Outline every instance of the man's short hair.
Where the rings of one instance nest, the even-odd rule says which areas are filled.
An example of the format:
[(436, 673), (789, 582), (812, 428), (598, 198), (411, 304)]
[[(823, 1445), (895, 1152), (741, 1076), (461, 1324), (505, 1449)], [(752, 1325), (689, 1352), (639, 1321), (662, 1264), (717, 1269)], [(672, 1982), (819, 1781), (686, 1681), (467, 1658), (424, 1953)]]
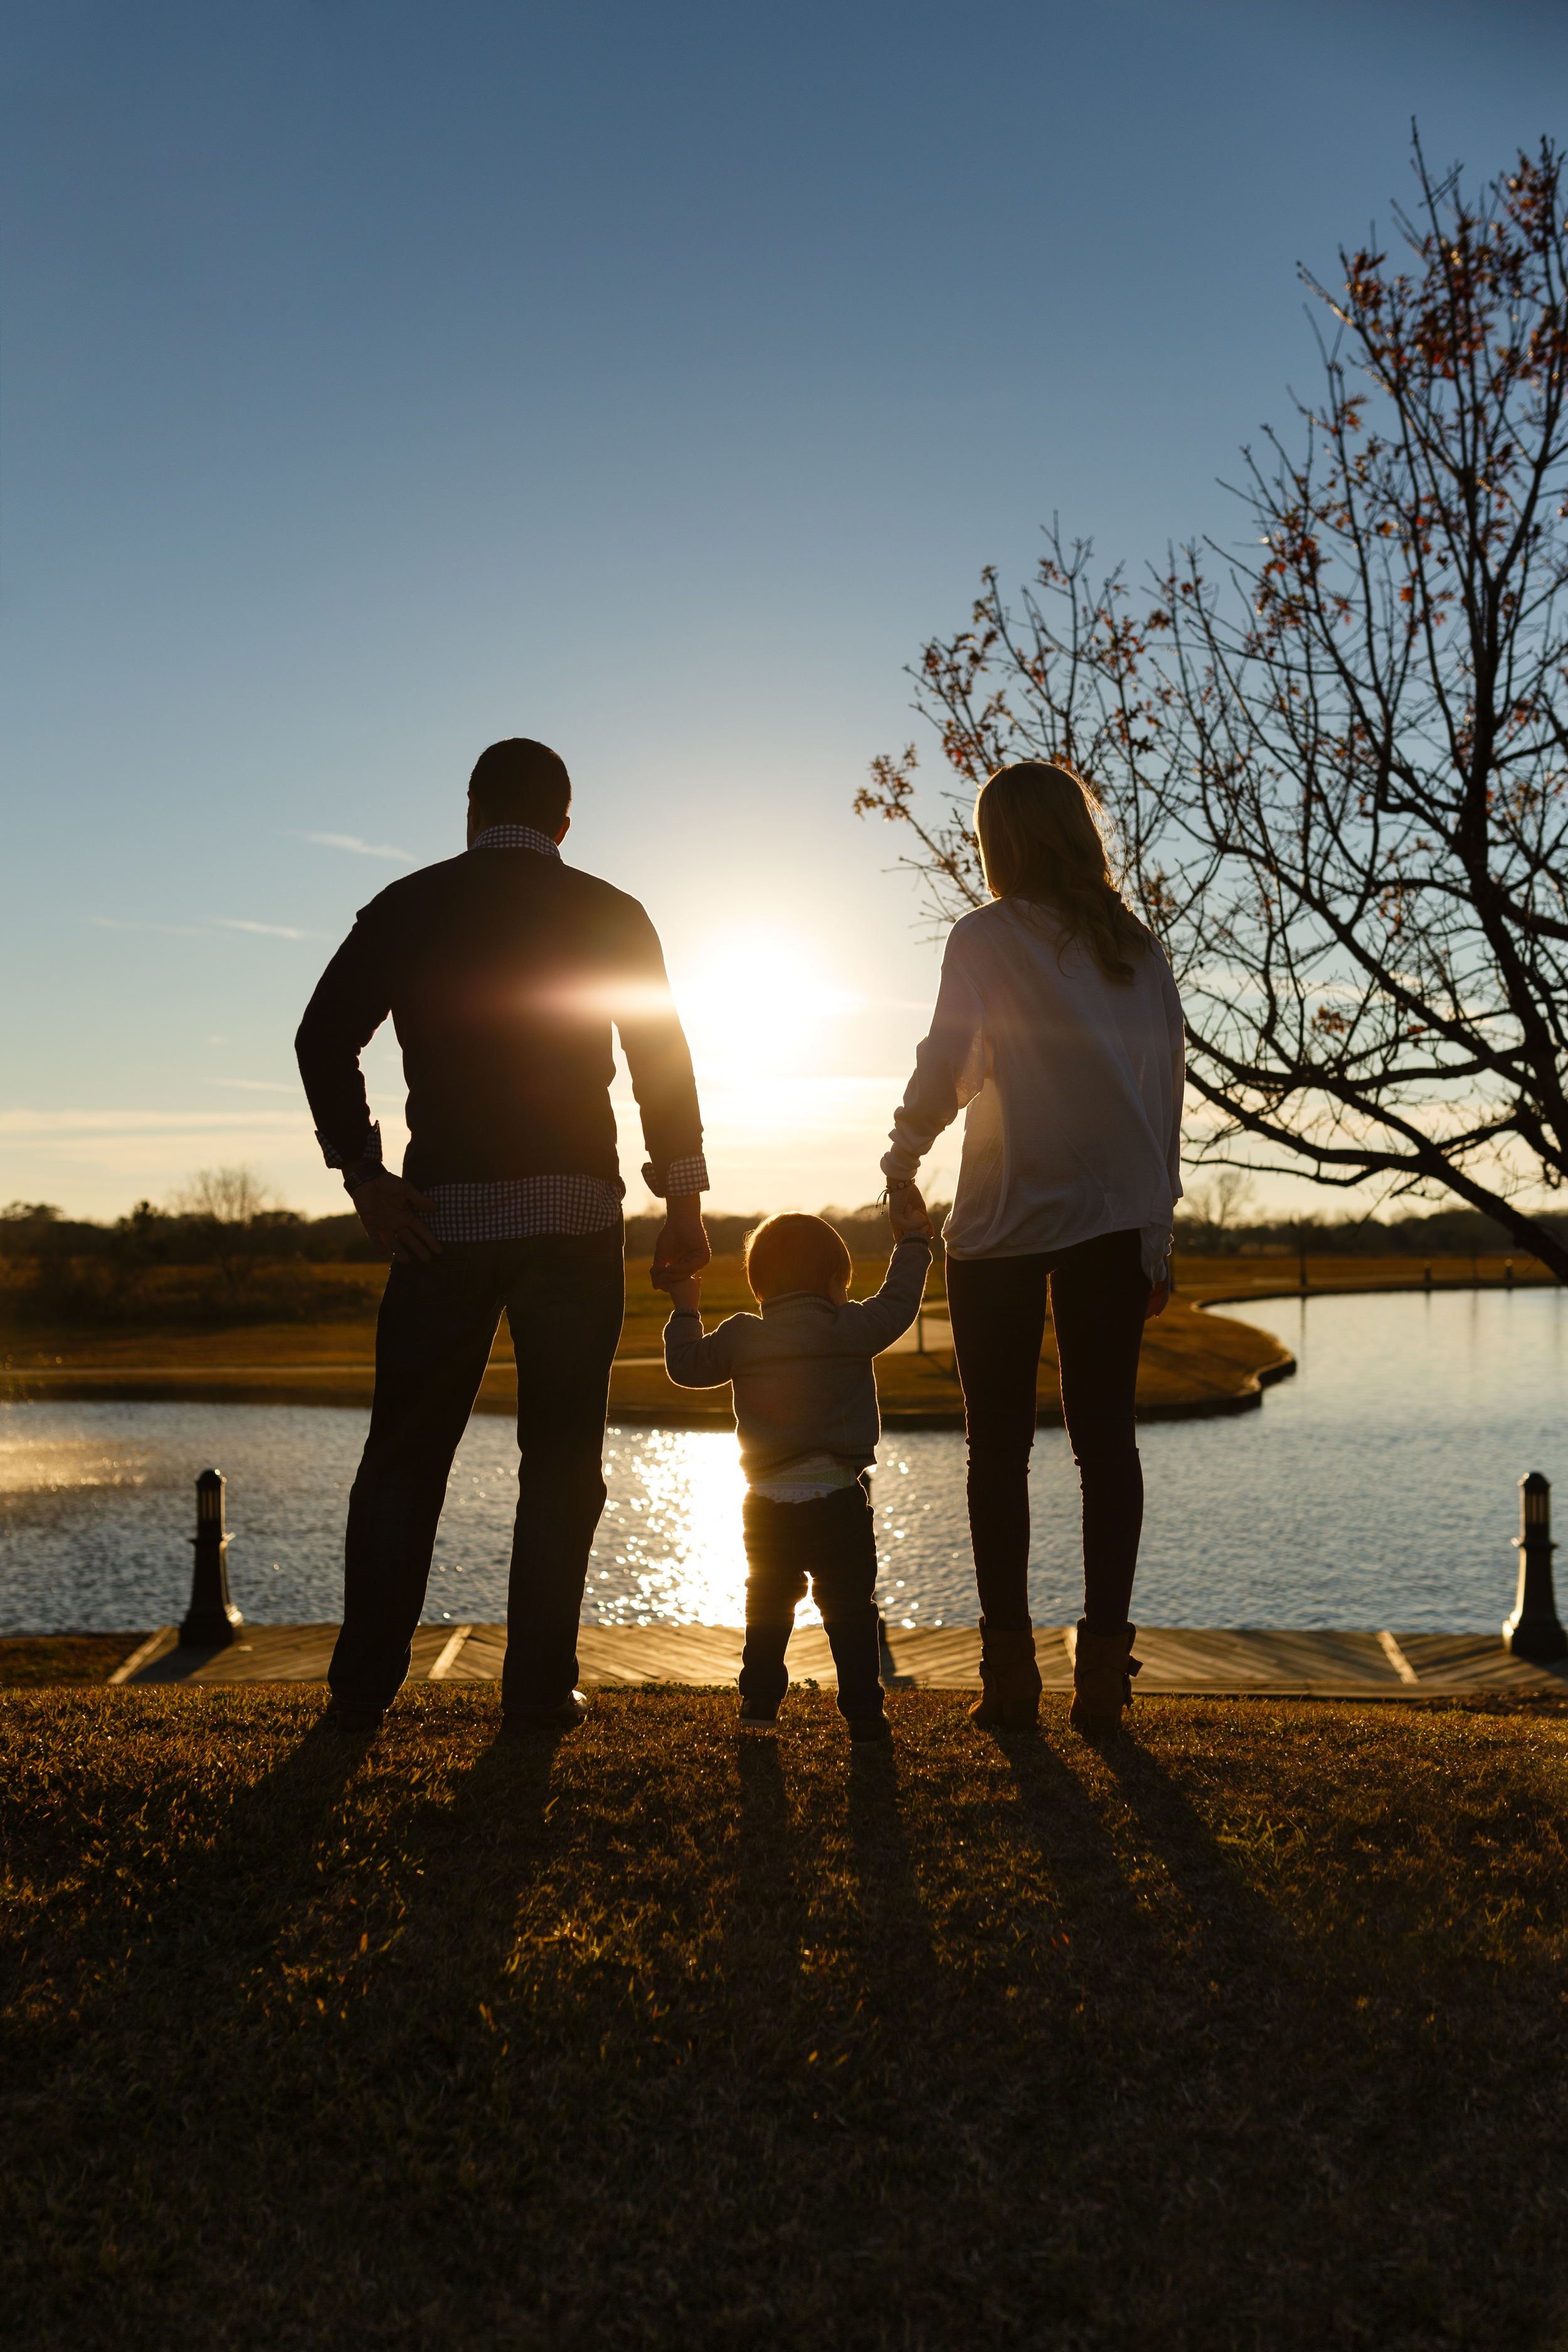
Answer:
[(552, 750), (532, 739), (512, 738), (491, 744), (480, 755), (470, 775), (469, 790), (475, 803), (489, 822), (526, 825), (553, 835), (568, 813), (572, 796), (571, 780), (563, 761)]
[(768, 1218), (746, 1237), (745, 1262), (748, 1283), (759, 1302), (794, 1291), (812, 1291), (829, 1294), (835, 1282), (851, 1273), (851, 1255), (841, 1235), (821, 1217), (799, 1213), (785, 1213)]

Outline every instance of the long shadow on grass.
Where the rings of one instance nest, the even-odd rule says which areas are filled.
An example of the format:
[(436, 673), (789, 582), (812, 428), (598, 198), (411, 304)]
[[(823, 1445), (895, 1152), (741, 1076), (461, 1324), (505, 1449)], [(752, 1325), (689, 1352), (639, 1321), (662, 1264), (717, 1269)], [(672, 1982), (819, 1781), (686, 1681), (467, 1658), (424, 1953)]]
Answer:
[[(203, 2047), (230, 2012), (234, 1994), (265, 1957), (283, 1916), (300, 1896), (310, 1858), (363, 1759), (363, 1745), (316, 1732), (288, 1749), (273, 1769), (237, 1788), (209, 1845), (201, 1848), (186, 1832), (149, 1864), (127, 1822), (127, 1876), (142, 1863), (130, 1941), (118, 1963), (94, 1965), (94, 1990), (76, 2003), (70, 2040), (127, 2027), (143, 2046), (169, 2030), (186, 2052)], [(34, 2068), (55, 2063), (55, 2039), (47, 2030), (27, 2039), (10, 2080), (16, 2090)], [(106, 1790), (130, 1815), (144, 1804), (146, 1791), (129, 1787)]]
[(1276, 1912), (1247, 1881), (1235, 1857), (1165, 1767), (1134, 1738), (1120, 1737), (1107, 1741), (1100, 1751), (1142, 1839), (1203, 1927), (1204, 1948), (1238, 1965), (1255, 1969), (1268, 1953), (1278, 1955), (1286, 1942)]
[(774, 1737), (742, 1736), (736, 1757), (739, 1783), (734, 1912), (752, 1931), (799, 1935), (806, 1915), (795, 1885), (795, 1842), (778, 1743)]
[(930, 1923), (924, 1906), (900, 1798), (899, 1760), (891, 1743), (851, 1752), (848, 1802), (850, 1841), (868, 1937), (898, 1958), (900, 1966), (922, 1966), (931, 1954)]
[[(157, 2273), (212, 2172), (223, 2166), (210, 2144), (234, 2135), (224, 2090), (237, 2098), (247, 2134), (257, 2128), (256, 2105), (246, 2096), (244, 2053), (273, 2036), (264, 1997), (275, 1942), (289, 1910), (310, 1897), (319, 1844), (363, 1757), (360, 1746), (315, 1736), (289, 1747), (272, 1769), (237, 1790), (205, 1848), (198, 1841), (212, 1817), (205, 1806), (175, 1818), (179, 1827), (149, 1852), (142, 1817), (168, 1790), (106, 1781), (121, 1820), (116, 1875), (90, 1916), (56, 1952), (43, 1937), (34, 1954), (32, 1997), (45, 1970), (67, 1996), (60, 2008), (13, 2042), (6, 2068), (5, 2130), (17, 2158), (12, 2177), (24, 2211), (50, 2217), (43, 2226), (51, 2258), (39, 2270), (49, 2340), (78, 2343), (171, 2341), (138, 2332)], [(136, 2273), (120, 2282), (117, 2300), (106, 2304), (95, 2249), (111, 2240), (130, 2249)]]
[(994, 1746), (1015, 1782), (1020, 1824), (1046, 1868), (1062, 1911), (1095, 1923), (1097, 1929), (1121, 1933), (1142, 1925), (1143, 1916), (1104, 1812), (1079, 1779), (1046, 1738), (1016, 1735), (995, 1738)]
[[(138, 1886), (142, 1937), (126, 1958), (116, 1931), (98, 1937), (97, 1982), (68, 2028), (35, 2037), (9, 2074), (9, 2129), (27, 2145), (26, 2195), (60, 2255), (42, 2292), (59, 2342), (159, 2345), (198, 2337), (153, 2315), (170, 2293), (200, 2298), (211, 2281), (185, 2232), (224, 2242), (217, 2271), (247, 2308), (240, 2341), (295, 2342), (270, 2305), (258, 2315), (246, 2299), (279, 2294), (274, 2274), (320, 2278), (348, 2226), (357, 2263), (384, 2264), (401, 2298), (411, 2286), (410, 2253), (401, 2239), (381, 2242), (368, 2216), (381, 2209), (380, 2167), (405, 2127), (402, 2105), (421, 2072), (423, 2105), (452, 2098), (451, 2047), (493, 1980), (495, 1960), (548, 1830), (551, 1745), (487, 1750), (469, 1771), (438, 1769), (428, 1795), (429, 1760), (410, 1748), (405, 1775), (395, 1733), (372, 1760), (364, 1743), (316, 1730), (287, 1748), (271, 1769), (236, 1792), (206, 1849), (184, 1841)], [(260, 2194), (237, 2239), (231, 2227), (237, 2147), (245, 2146)], [(101, 2239), (117, 2240), (130, 2263), (107, 2304), (93, 2252)], [(446, 1996), (467, 1996), (461, 2021)]]

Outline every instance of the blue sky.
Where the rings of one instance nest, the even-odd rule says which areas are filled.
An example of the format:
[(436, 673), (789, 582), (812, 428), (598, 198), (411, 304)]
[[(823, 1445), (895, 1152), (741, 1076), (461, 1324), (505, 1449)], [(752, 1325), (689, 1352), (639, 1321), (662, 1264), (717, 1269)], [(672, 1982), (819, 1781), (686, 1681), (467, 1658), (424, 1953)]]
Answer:
[[(487, 740), (527, 731), (561, 750), (578, 786), (569, 856), (643, 898), (664, 935), (702, 1071), (719, 1207), (864, 1201), (934, 987), (936, 961), (885, 835), (848, 811), (870, 755), (908, 737), (906, 659), (963, 616), (982, 564), (1026, 570), (1049, 516), (1137, 566), (1175, 535), (1237, 527), (1217, 478), (1314, 371), (1297, 259), (1322, 272), (1405, 193), (1410, 117), (1434, 156), (1486, 177), (1563, 121), (1568, 16), (1533, 5), (1180, 5), (628, 6), (274, 0), (265, 6), (12, 1), (0, 58), (5, 335), (0, 360), (0, 581), (5, 643), (4, 1068), (0, 1070), (0, 1193), (108, 1215), (216, 1161), (247, 1160), (296, 1207), (337, 1208), (293, 1080), (291, 1035), (318, 971), (355, 910), (395, 873), (459, 847), (466, 773)], [(396, 1058), (384, 1034), (367, 1063), (390, 1137), (397, 1133)]]

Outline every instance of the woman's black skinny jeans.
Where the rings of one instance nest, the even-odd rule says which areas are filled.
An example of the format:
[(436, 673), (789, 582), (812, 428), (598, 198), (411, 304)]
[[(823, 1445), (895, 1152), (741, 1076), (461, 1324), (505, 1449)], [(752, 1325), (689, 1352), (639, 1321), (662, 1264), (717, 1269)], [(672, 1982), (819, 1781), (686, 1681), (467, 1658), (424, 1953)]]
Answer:
[(968, 1507), (981, 1611), (989, 1630), (1021, 1631), (1028, 1628), (1029, 1463), (1036, 1426), (1037, 1374), (1048, 1295), (1056, 1326), (1064, 1415), (1081, 1483), (1086, 1625), (1094, 1633), (1116, 1633), (1127, 1624), (1142, 1524), (1143, 1490), (1135, 1425), (1135, 1387), (1149, 1280), (1142, 1271), (1140, 1234), (1134, 1230), (1109, 1234), (1056, 1254), (947, 1262), (947, 1289), (968, 1433)]

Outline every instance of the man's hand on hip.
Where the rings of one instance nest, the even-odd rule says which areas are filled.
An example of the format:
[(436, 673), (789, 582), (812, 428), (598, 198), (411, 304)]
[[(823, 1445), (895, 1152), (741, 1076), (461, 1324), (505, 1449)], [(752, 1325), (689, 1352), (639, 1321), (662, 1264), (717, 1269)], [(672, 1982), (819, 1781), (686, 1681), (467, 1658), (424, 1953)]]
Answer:
[(700, 1274), (709, 1264), (712, 1254), (701, 1220), (700, 1192), (668, 1199), (666, 1204), (666, 1222), (657, 1240), (651, 1271), (652, 1286), (668, 1290), (672, 1280), (684, 1279)]
[(389, 1251), (394, 1262), (405, 1263), (428, 1260), (440, 1254), (440, 1245), (423, 1219), (433, 1211), (433, 1204), (410, 1183), (388, 1172), (357, 1185), (350, 1194), (353, 1206), (373, 1243)]

